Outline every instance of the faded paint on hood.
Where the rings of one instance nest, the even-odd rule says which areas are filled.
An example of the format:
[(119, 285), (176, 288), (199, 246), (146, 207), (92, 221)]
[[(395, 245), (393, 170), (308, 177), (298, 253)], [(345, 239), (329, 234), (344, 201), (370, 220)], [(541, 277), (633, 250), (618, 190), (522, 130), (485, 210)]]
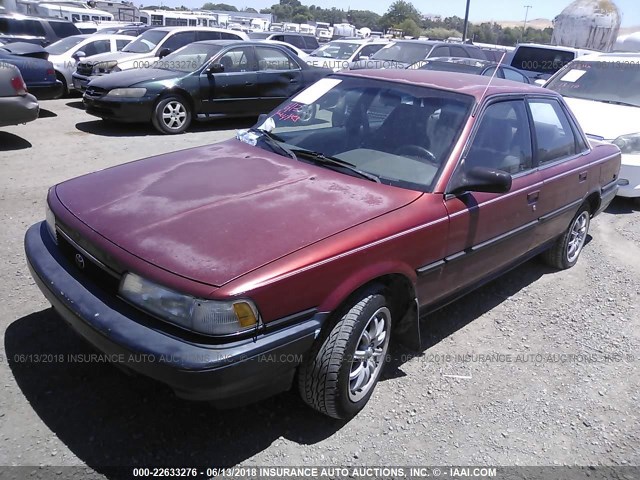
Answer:
[(419, 197), (420, 193), (379, 184), (287, 158), (232, 140), (222, 143), (164, 155), (126, 164), (65, 182), (55, 187), (58, 198), (77, 217), (92, 229), (130, 253), (175, 274), (214, 286), (220, 286), (255, 269), (344, 230), (406, 205)]

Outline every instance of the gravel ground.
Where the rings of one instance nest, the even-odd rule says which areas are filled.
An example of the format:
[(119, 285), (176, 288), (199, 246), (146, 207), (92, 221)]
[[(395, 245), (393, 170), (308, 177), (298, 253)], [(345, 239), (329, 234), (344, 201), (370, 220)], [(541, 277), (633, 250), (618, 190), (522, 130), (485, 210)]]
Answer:
[(43, 218), (46, 188), (64, 179), (142, 157), (219, 141), (253, 121), (208, 123), (178, 137), (157, 136), (151, 126), (116, 126), (94, 120), (83, 112), (77, 99), (41, 102), (46, 111), (38, 122), (0, 130), (0, 198), (2, 262), (0, 266), (3, 350), (0, 365), (0, 465), (86, 465), (101, 477), (110, 473), (103, 467), (117, 465), (354, 465), (640, 465), (640, 212), (621, 198), (592, 223), (590, 240), (576, 268), (558, 273), (533, 260), (423, 321), (423, 351), (416, 355), (396, 347), (392, 360), (366, 409), (349, 423), (333, 421), (311, 411), (291, 392), (255, 405), (230, 411), (215, 411), (207, 404), (192, 403), (175, 398), (169, 389), (145, 378), (129, 377), (107, 364), (25, 361), (21, 355), (40, 353), (63, 355), (93, 352), (53, 312), (29, 276), (21, 243), (27, 226)]

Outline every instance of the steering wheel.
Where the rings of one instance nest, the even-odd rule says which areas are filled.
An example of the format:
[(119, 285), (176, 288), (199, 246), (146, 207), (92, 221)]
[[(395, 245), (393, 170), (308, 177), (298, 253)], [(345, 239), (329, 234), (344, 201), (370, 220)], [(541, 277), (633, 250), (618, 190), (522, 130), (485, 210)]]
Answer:
[(408, 145), (404, 145), (398, 148), (394, 153), (397, 155), (407, 155), (422, 158), (433, 164), (437, 166), (438, 164), (437, 160), (434, 154), (426, 148), (419, 145), (412, 144)]

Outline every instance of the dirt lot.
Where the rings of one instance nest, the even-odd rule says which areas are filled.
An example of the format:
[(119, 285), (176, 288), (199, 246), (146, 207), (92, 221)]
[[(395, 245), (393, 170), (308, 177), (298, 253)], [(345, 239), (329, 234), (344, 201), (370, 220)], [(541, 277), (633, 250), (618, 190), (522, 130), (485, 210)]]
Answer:
[(51, 310), (28, 273), (21, 245), (26, 227), (43, 218), (46, 188), (67, 178), (146, 156), (219, 141), (252, 121), (208, 124), (176, 137), (158, 136), (150, 126), (123, 127), (106, 124), (84, 114), (77, 99), (43, 102), (44, 116), (35, 123), (0, 130), (1, 279), (2, 347), (0, 369), (0, 465), (86, 465), (101, 474), (108, 465), (416, 465), (640, 465), (640, 212), (629, 202), (618, 200), (592, 224), (590, 240), (576, 268), (558, 274), (533, 260), (423, 322), (423, 352), (414, 358), (398, 348), (366, 410), (349, 423), (334, 422), (311, 411), (292, 392), (244, 409), (219, 412), (206, 405), (179, 400), (166, 388), (147, 379), (129, 377), (107, 364), (29, 361), (29, 354), (75, 354), (92, 352)]

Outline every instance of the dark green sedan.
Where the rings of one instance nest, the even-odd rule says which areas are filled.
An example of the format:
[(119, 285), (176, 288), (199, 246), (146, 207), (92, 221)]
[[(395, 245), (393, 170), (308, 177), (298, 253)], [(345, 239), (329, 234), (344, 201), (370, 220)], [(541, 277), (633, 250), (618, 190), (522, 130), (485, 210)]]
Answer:
[[(203, 120), (227, 117), (246, 117), (268, 112), (288, 98), (332, 72), (328, 69), (310, 66), (283, 46), (275, 43), (219, 40), (192, 43), (152, 63), (144, 62), (132, 69), (98, 77), (90, 82), (84, 95), (84, 104), (88, 113), (109, 120), (123, 122), (152, 122), (156, 129), (165, 134), (175, 134), (184, 132), (194, 119)], [(315, 111), (301, 112), (301, 121), (311, 121), (315, 115)]]

